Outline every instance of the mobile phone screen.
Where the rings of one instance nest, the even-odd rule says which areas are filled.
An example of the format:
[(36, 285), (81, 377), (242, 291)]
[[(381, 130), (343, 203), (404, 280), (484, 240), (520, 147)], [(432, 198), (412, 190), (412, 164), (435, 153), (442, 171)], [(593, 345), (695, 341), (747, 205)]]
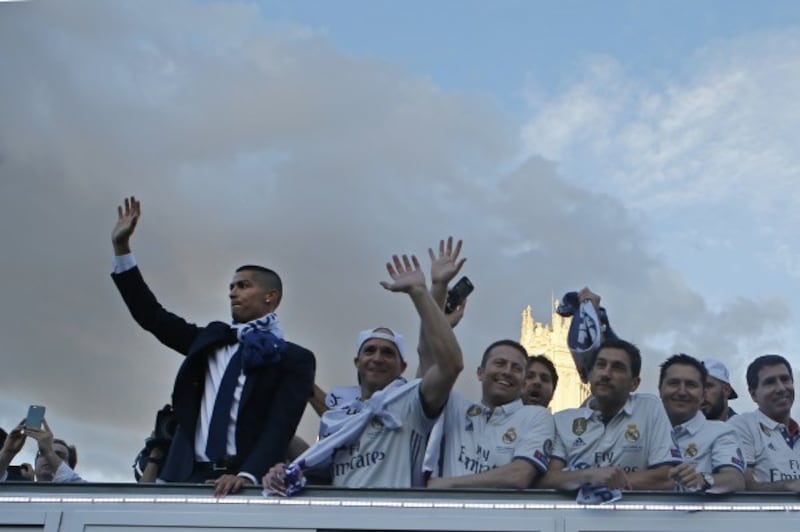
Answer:
[(45, 407), (40, 405), (30, 405), (29, 408), (25, 424), (26, 427), (39, 429), (41, 428), (45, 412)]

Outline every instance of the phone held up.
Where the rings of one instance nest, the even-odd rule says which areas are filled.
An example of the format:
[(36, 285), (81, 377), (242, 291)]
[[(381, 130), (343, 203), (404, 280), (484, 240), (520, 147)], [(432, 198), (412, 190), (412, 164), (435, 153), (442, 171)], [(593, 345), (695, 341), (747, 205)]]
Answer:
[(45, 407), (40, 405), (30, 405), (29, 408), (25, 423), (25, 428), (30, 428), (41, 429), (44, 417), (45, 411)]
[(452, 313), (467, 297), (474, 290), (474, 286), (467, 276), (463, 276), (448, 292), (445, 308), (445, 312), (448, 314)]

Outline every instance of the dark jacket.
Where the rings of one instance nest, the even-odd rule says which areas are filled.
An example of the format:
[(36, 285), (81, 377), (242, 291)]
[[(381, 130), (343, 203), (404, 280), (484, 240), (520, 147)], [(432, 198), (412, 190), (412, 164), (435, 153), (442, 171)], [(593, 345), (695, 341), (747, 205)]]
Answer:
[[(160, 478), (167, 481), (179, 482), (188, 480), (194, 467), (194, 438), (208, 364), (208, 356), (213, 355), (218, 348), (238, 342), (234, 330), (224, 322), (212, 322), (203, 328), (190, 323), (163, 308), (145, 283), (139, 269), (136, 267), (120, 274), (111, 275), (132, 315), (139, 325), (151, 333), (165, 345), (186, 356), (176, 376), (171, 402), (179, 423)], [(248, 472), (259, 480), (273, 464), (285, 461), (288, 444), (296, 429), (312, 391), (315, 373), (315, 360), (312, 352), (298, 345), (287, 342), (285, 351), (276, 364), (253, 370), (247, 374), (239, 406), (236, 430), (236, 439), (238, 470)]]

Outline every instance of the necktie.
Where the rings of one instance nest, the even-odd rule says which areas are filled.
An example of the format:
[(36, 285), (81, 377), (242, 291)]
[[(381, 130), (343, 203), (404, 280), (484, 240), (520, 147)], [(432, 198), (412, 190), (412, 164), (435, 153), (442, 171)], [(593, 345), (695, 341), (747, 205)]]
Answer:
[(218, 390), (211, 419), (206, 449), (206, 454), (212, 462), (216, 462), (225, 457), (227, 444), (228, 427), (235, 388), (242, 368), (242, 349), (240, 348), (229, 361)]

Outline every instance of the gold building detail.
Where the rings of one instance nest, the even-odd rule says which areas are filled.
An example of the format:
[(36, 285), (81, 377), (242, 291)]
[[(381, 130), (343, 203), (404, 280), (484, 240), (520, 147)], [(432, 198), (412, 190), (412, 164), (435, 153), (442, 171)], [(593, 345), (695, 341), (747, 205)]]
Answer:
[(536, 355), (545, 355), (554, 363), (559, 377), (558, 384), (549, 408), (553, 412), (578, 407), (590, 394), (589, 387), (581, 382), (571, 355), (567, 346), (567, 335), (571, 322), (571, 318), (565, 318), (553, 312), (559, 302), (555, 301), (551, 313), (551, 325), (536, 322), (533, 317), (531, 307), (527, 306), (522, 313), (522, 318), (520, 342), (531, 356)]

